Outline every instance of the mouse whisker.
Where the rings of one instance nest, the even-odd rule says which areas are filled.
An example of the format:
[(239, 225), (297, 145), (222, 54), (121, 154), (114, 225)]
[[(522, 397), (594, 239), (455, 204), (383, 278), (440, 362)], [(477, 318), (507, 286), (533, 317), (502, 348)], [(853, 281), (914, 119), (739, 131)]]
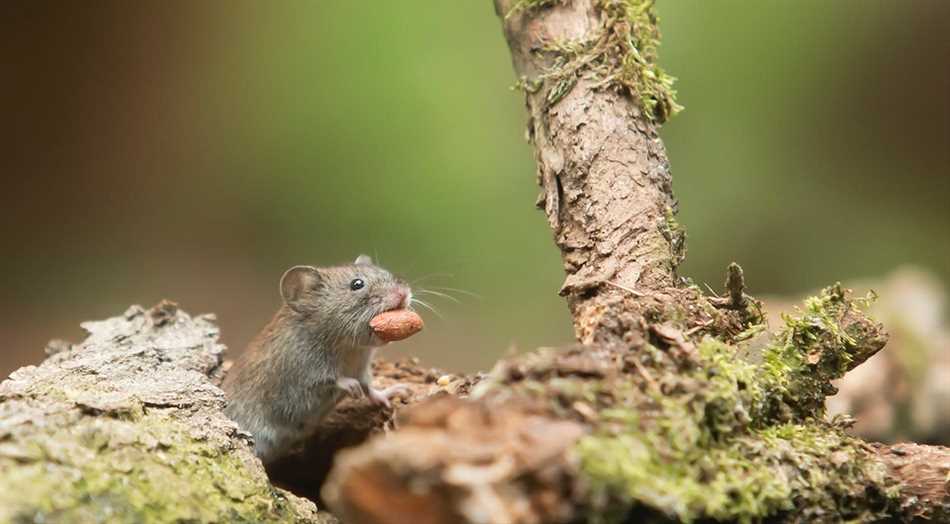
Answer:
[(420, 277), (412, 281), (411, 285), (415, 285), (426, 280), (439, 277), (453, 278), (453, 274), (445, 272), (439, 272), (437, 273), (431, 273)]
[(462, 289), (455, 288), (442, 286), (430, 286), (429, 290), (430, 289), (437, 289), (435, 290), (454, 292), (463, 294), (482, 301), (483, 297), (476, 293)]
[(428, 309), (434, 313), (438, 318), (442, 319), (443, 317), (434, 307), (427, 303), (415, 297), (411, 298), (411, 303), (416, 303)]
[(450, 300), (460, 305), (461, 301), (457, 298), (448, 294), (428, 289), (420, 289), (416, 291), (419, 293), (430, 294), (436, 296), (442, 297)]

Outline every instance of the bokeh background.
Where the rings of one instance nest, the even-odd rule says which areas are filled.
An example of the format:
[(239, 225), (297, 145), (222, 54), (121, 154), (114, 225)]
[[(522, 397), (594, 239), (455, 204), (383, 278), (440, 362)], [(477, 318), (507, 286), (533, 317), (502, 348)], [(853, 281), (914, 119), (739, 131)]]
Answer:
[[(393, 356), (418, 355), (435, 365), (462, 370), (484, 368), (506, 351), (562, 344), (572, 339), (566, 307), (556, 293), (563, 275), (547, 226), (533, 204), (536, 193), (531, 147), (523, 140), (525, 113), (491, 1), (182, 1), (4, 2), (0, 8), (0, 177), (0, 377), (19, 366), (40, 361), (48, 338), (80, 339), (79, 321), (120, 314), (129, 304), (174, 299), (190, 312), (217, 312), (225, 343), (238, 351), (278, 307), (277, 281), (284, 268), (301, 262), (328, 266), (366, 252), (420, 285), (463, 289), (461, 304), (433, 300), (443, 319), (427, 313), (427, 331), (387, 351)], [(688, 108), (663, 128), (690, 248), (683, 273), (717, 287), (730, 260), (742, 263), (754, 294), (793, 294), (841, 279), (872, 278), (909, 262), (950, 278), (950, 3), (937, 0), (897, 2), (879, 0), (717, 1), (659, 1), (663, 33), (662, 62), (679, 80), (680, 101)]]

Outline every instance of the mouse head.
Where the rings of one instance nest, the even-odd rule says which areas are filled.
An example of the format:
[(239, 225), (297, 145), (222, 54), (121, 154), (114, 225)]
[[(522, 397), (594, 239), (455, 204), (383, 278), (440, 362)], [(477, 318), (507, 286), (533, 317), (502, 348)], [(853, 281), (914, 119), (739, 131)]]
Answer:
[(411, 302), (412, 294), (408, 284), (396, 278), (388, 271), (374, 264), (368, 255), (360, 255), (353, 264), (328, 268), (317, 268), (310, 266), (295, 266), (286, 271), (281, 280), (280, 291), (285, 304), (294, 314), (326, 335), (349, 341), (355, 345), (377, 345), (382, 343), (373, 333), (369, 321), (378, 314), (388, 310), (408, 308)]

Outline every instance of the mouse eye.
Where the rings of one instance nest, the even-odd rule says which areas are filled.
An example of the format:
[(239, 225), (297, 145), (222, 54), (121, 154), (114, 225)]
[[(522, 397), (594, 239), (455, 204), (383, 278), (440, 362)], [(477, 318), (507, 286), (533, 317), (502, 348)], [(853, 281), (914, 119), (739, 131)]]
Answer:
[(365, 287), (365, 283), (363, 279), (357, 278), (351, 281), (349, 286), (351, 290), (355, 291), (361, 289)]

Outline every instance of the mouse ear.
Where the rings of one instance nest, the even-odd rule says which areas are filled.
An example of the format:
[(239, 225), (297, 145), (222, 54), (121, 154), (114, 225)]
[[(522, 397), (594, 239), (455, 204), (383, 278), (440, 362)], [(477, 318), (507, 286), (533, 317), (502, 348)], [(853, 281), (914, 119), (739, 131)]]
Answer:
[(317, 269), (311, 266), (294, 266), (286, 271), (282, 277), (280, 283), (280, 289), (281, 295), (284, 301), (289, 307), (295, 311), (300, 312), (304, 309), (304, 305), (311, 294), (315, 290), (322, 284), (322, 277)]
[(356, 265), (371, 265), (373, 262), (371, 258), (367, 255), (363, 254), (360, 254), (356, 259), (354, 263)]

